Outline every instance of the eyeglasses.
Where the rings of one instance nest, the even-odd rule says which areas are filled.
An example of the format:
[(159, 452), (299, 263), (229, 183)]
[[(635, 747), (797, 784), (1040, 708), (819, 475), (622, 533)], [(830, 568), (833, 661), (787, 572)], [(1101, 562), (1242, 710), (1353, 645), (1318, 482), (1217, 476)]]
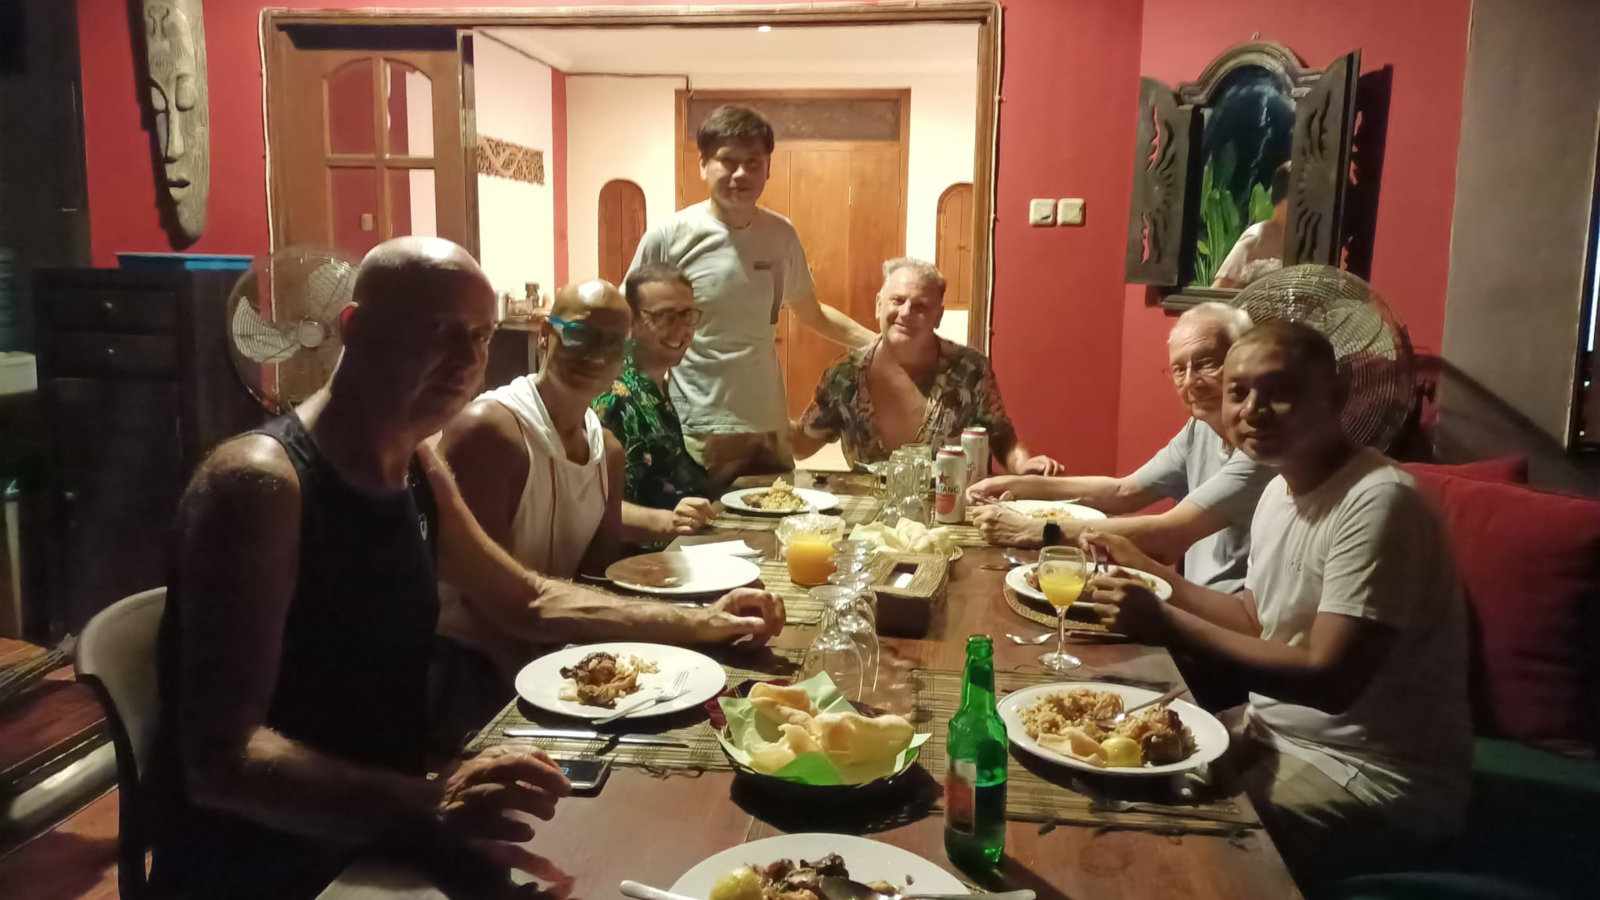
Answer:
[(1173, 365), (1167, 371), (1175, 385), (1182, 385), (1189, 377), (1202, 378), (1209, 380), (1214, 379), (1223, 371), (1223, 360), (1212, 358), (1191, 359), (1182, 365)]
[(704, 317), (704, 310), (698, 307), (691, 307), (672, 311), (658, 311), (640, 310), (640, 316), (654, 328), (661, 328), (682, 325), (690, 327), (697, 327)]
[(603, 330), (590, 325), (583, 321), (567, 320), (552, 314), (546, 319), (555, 330), (558, 340), (564, 348), (589, 355), (610, 357), (621, 354), (628, 335)]

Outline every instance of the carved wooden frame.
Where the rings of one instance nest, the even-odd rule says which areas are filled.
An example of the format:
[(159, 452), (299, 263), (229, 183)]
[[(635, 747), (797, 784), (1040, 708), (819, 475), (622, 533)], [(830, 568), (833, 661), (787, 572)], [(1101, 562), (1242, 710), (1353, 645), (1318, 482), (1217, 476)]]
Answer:
[(1343, 216), (1350, 158), (1360, 51), (1340, 57), (1324, 69), (1308, 68), (1288, 46), (1255, 40), (1231, 47), (1210, 62), (1195, 81), (1182, 83), (1174, 90), (1152, 79), (1142, 78), (1125, 270), (1128, 282), (1152, 285), (1161, 292), (1163, 308), (1177, 312), (1204, 301), (1232, 299), (1236, 290), (1185, 284), (1195, 235), (1201, 118), (1198, 112), (1213, 102), (1216, 91), (1229, 74), (1244, 66), (1258, 66), (1272, 74), (1297, 108), (1291, 157), (1296, 163), (1289, 196), (1289, 234), (1286, 238), (1284, 263), (1319, 262), (1337, 265), (1344, 243)]

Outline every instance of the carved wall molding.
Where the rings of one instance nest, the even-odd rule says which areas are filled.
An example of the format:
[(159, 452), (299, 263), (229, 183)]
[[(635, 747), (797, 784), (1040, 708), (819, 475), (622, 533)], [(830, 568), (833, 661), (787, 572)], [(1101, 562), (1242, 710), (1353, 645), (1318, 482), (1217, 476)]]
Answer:
[(542, 186), (546, 182), (543, 151), (509, 141), (480, 134), (477, 138), (473, 158), (474, 169), (478, 174), (504, 178)]
[(1229, 73), (1240, 67), (1253, 66), (1265, 69), (1278, 77), (1285, 92), (1297, 100), (1307, 94), (1322, 74), (1321, 70), (1307, 68), (1295, 53), (1286, 46), (1271, 42), (1250, 42), (1229, 48), (1208, 64), (1196, 81), (1181, 83), (1177, 92), (1183, 104), (1206, 106), (1213, 102), (1215, 92)]

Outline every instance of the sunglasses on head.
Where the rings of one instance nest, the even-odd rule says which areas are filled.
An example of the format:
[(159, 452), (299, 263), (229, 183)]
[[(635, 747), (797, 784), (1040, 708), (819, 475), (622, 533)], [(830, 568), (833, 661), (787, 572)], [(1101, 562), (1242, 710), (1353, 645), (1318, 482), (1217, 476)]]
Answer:
[(627, 336), (597, 328), (582, 321), (567, 320), (553, 314), (548, 316), (547, 320), (555, 330), (560, 344), (567, 349), (594, 355), (614, 355), (622, 352)]

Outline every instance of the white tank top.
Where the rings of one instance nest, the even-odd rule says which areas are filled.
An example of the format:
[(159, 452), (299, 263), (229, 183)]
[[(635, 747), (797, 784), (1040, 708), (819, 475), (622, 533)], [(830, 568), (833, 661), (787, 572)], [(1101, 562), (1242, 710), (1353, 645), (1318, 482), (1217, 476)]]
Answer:
[[(509, 552), (520, 565), (550, 577), (573, 578), (606, 512), (608, 489), (603, 429), (595, 412), (585, 409), (584, 422), (589, 458), (581, 464), (569, 460), (532, 377), (520, 376), (507, 385), (484, 393), (479, 399), (494, 400), (509, 410), (517, 421), (528, 456), (528, 472), (512, 521)], [(486, 654), (509, 682), (531, 656), (526, 643), (503, 636), (489, 620), (467, 608), (454, 586), (441, 584), (438, 632)]]
[(570, 461), (531, 376), (520, 376), (505, 386), (485, 393), (483, 397), (500, 403), (516, 417), (529, 457), (528, 473), (512, 523), (510, 552), (520, 564), (543, 574), (561, 578), (575, 577), (587, 549), (604, 518), (608, 494), (603, 428), (594, 410), (584, 410), (585, 437), (588, 445), (588, 459), (581, 463)]

